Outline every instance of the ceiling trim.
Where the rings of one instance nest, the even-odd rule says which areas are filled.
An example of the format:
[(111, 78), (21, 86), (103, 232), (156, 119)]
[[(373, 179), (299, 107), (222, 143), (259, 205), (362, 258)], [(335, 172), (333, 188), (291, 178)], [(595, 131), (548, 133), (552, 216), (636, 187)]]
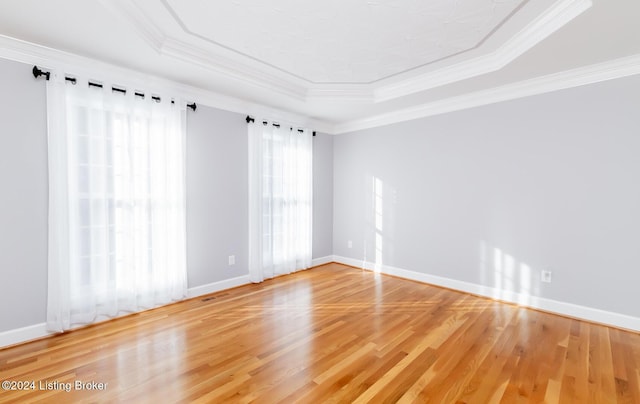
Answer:
[(327, 87), (323, 85), (315, 85), (307, 89), (305, 101), (312, 102), (329, 102), (333, 101), (346, 102), (360, 102), (370, 104), (375, 103), (374, 92), (368, 85), (364, 85), (356, 84), (348, 85), (344, 85)]
[(295, 74), (287, 70), (250, 55), (224, 45), (209, 38), (193, 31), (187, 25), (174, 9), (168, 2), (167, 0), (160, 0), (160, 2), (169, 13), (173, 19), (179, 26), (182, 31), (188, 35), (210, 44), (219, 49), (223, 49), (229, 52), (236, 54), (241, 57), (254, 62), (265, 66), (269, 68), (283, 73), (288, 76), (298, 79), (306, 83), (313, 83), (313, 82), (301, 76)]
[(427, 73), (392, 84), (381, 86), (374, 91), (374, 102), (382, 102), (441, 86), (498, 70), (502, 68), (543, 40), (592, 6), (592, 0), (560, 0), (531, 22), (523, 29), (493, 52)]
[(264, 65), (306, 82), (309, 85), (362, 85), (373, 84), (387, 80), (397, 76), (401, 76), (411, 71), (417, 70), (425, 67), (479, 48), (481, 46), (516, 13), (531, 0), (524, 0), (513, 10), (505, 17), (490, 31), (483, 37), (478, 40), (476, 44), (467, 48), (411, 68), (388, 75), (371, 81), (361, 82), (321, 82), (315, 81), (256, 57), (223, 44), (192, 30), (184, 20), (169, 2), (168, 0), (159, 0), (175, 21), (186, 34), (212, 44), (217, 47), (226, 49), (243, 57)]
[[(137, 33), (159, 54), (194, 64), (215, 73), (290, 97), (298, 101), (321, 102), (336, 99), (352, 101), (377, 103), (387, 101), (484, 74), (499, 70), (592, 6), (592, 0), (558, 0), (550, 7), (509, 40), (492, 52), (451, 65), (420, 73), (413, 71), (371, 83), (314, 83), (213, 42), (207, 42), (208, 48), (186, 43), (165, 33), (133, 2), (100, 0), (103, 5), (132, 26)], [(191, 35), (182, 24), (175, 22), (185, 34)]]
[(289, 122), (293, 124), (312, 128), (317, 131), (329, 134), (339, 134), (421, 118), (534, 95), (640, 74), (640, 54), (547, 75), (506, 85), (449, 98), (352, 121), (336, 124), (308, 117), (188, 85), (82, 56), (0, 35), (0, 58), (6, 59), (28, 64), (35, 64), (50, 69), (60, 69), (66, 72), (106, 79), (127, 86), (140, 86), (152, 90), (154, 86), (171, 91), (176, 95), (208, 106), (242, 114), (249, 114)]
[[(208, 106), (232, 112), (243, 114), (249, 114), (287, 122), (296, 125), (311, 128), (322, 133), (330, 133), (333, 127), (330, 123), (257, 103), (246, 101), (241, 99), (173, 81), (168, 79), (86, 57), (6, 36), (0, 35), (0, 58), (27, 64), (34, 64), (46, 69), (57, 69), (69, 74), (76, 74), (116, 83), (126, 87), (144, 88), (150, 91), (156, 89), (170, 92), (176, 96)], [(31, 74), (29, 69), (24, 74)]]
[(134, 30), (156, 53), (192, 64), (223, 76), (288, 96), (299, 101), (305, 101), (307, 97), (307, 88), (288, 79), (284, 79), (273, 74), (267, 73), (253, 65), (234, 60), (232, 51), (219, 47), (218, 52), (214, 53), (209, 52), (202, 48), (188, 44), (166, 34), (132, 1), (121, 1), (99, 0), (102, 5), (131, 26)]
[(166, 37), (162, 30), (154, 24), (152, 20), (148, 18), (146, 14), (132, 1), (121, 1), (97, 0), (101, 5), (131, 25), (143, 40), (153, 49), (159, 53), (162, 45), (166, 39)]
[(208, 70), (225, 76), (225, 78), (235, 80), (243, 84), (248, 84), (290, 97), (299, 101), (307, 101), (307, 89), (288, 80), (271, 75), (259, 69), (256, 69), (225, 57), (221, 55), (217, 55), (205, 52), (201, 49), (184, 42), (169, 37), (163, 44), (161, 48), (161, 54), (196, 65)]
[(640, 54), (630, 56), (596, 64), (547, 75), (510, 84), (445, 99), (366, 118), (335, 125), (330, 133), (339, 134), (402, 122), (480, 106), (546, 93), (614, 79), (640, 74)]

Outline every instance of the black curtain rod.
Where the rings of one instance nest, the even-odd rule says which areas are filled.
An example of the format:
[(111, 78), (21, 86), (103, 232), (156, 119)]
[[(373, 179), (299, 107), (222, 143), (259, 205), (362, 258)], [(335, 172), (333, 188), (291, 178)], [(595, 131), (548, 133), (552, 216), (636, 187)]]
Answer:
[[(248, 125), (248, 123), (255, 122), (255, 119), (252, 117), (248, 115), (247, 115), (245, 119)], [(299, 133), (303, 133), (304, 131), (305, 130), (299, 128), (297, 129)], [(271, 124), (276, 127), (280, 127), (280, 124), (276, 123)], [(267, 125), (269, 123), (266, 121), (262, 121), (263, 125)], [(316, 137), (316, 133), (314, 130), (312, 133), (312, 136)], [(293, 127), (290, 127), (290, 130), (293, 130)]]
[[(42, 71), (38, 66), (34, 66), (32, 70), (32, 74), (36, 79), (43, 75), (47, 81), (50, 80), (50, 72)], [(77, 83), (77, 79), (74, 77), (65, 77), (65, 81), (70, 82), (75, 85)], [(103, 88), (103, 84), (88, 81), (88, 85), (94, 87)], [(115, 87), (111, 87), (112, 91), (119, 92), (125, 94), (127, 90), (125, 89)], [(186, 105), (195, 112), (197, 108), (197, 106), (195, 102)], [(151, 97), (153, 101), (160, 102), (162, 99), (158, 96), (152, 95)], [(146, 94), (138, 92), (134, 92), (135, 96), (138, 96), (144, 98)], [(175, 104), (174, 99), (170, 103)]]
[(50, 78), (50, 72), (47, 72), (43, 71), (36, 66), (34, 66), (32, 70), (32, 73), (33, 75), (36, 79), (41, 76), (45, 76), (45, 79), (48, 81)]

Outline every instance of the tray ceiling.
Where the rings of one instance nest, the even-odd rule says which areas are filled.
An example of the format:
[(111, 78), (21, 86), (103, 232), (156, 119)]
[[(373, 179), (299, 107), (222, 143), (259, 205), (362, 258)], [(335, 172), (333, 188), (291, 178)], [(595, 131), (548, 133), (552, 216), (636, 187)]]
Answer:
[(252, 0), (239, 0), (216, 3), (215, 12), (202, 13), (211, 6), (208, 0), (164, 0), (163, 4), (187, 34), (233, 50), (312, 83), (371, 83), (474, 49), (480, 45), (526, 2), (525, 0), (429, 0), (379, 0), (357, 1), (332, 0), (326, 1), (275, 0), (267, 2)]
[[(315, 0), (235, 0), (223, 1), (189, 0), (25, 0), (0, 2), (0, 57), (86, 75), (123, 84), (133, 80), (140, 86), (161, 82), (177, 88), (195, 101), (228, 110), (307, 122), (316, 129), (334, 133), (409, 119), (524, 94), (536, 93), (529, 83), (540, 83), (541, 91), (623, 75), (636, 74), (640, 55), (640, 3), (636, 0)], [(594, 75), (589, 67), (614, 61), (606, 75)]]

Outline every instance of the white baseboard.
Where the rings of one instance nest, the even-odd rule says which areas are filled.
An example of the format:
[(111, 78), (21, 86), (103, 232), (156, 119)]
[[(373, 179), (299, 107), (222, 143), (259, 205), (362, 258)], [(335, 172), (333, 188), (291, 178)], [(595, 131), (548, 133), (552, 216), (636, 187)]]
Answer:
[(314, 267), (322, 265), (329, 263), (334, 262), (334, 256), (332, 255), (328, 255), (330, 256), (326, 256), (312, 259), (312, 267)]
[(377, 265), (370, 262), (339, 256), (334, 256), (334, 261), (339, 263), (412, 280), (465, 292), (527, 307), (537, 309), (562, 315), (630, 330), (640, 332), (640, 318), (627, 315), (555, 300), (504, 290), (477, 284), (408, 270), (385, 265)]
[(46, 323), (42, 323), (33, 325), (11, 330), (0, 332), (0, 348), (24, 342), (55, 334), (46, 330)]
[[(41, 323), (15, 329), (0, 332), (0, 348), (21, 343), (56, 334), (46, 330), (46, 323)], [(249, 276), (245, 275), (204, 285), (187, 289), (187, 298), (192, 298), (239, 286), (250, 283)]]
[[(373, 263), (345, 257), (332, 255), (318, 258), (312, 260), (312, 266), (317, 266), (332, 262), (339, 263), (425, 283), (448, 288), (540, 310), (630, 330), (640, 332), (640, 318), (560, 301), (512, 292), (481, 285), (438, 276), (426, 274), (385, 265), (377, 266)], [(41, 323), (16, 329), (0, 332), (0, 348), (48, 336), (53, 334), (46, 330), (46, 323)], [(187, 297), (192, 298), (250, 283), (249, 275), (241, 276), (188, 289)]]
[(243, 285), (251, 283), (250, 282), (249, 274), (236, 277), (195, 287), (188, 289), (187, 294), (187, 298), (191, 298), (200, 296)]
[[(25, 342), (55, 334), (46, 330), (46, 323), (41, 323), (19, 328), (0, 332), (0, 348)], [(187, 291), (187, 298), (192, 298), (251, 283), (248, 274), (236, 277), (190, 288)], [(326, 256), (312, 260), (312, 266), (322, 265), (334, 261), (334, 256)]]

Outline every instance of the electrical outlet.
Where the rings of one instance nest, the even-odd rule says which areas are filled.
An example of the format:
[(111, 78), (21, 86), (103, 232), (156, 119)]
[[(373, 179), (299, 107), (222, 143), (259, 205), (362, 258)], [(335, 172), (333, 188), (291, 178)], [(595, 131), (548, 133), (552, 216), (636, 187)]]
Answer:
[(551, 283), (552, 276), (552, 272), (547, 270), (542, 270), (541, 273), (541, 281), (545, 283)]
[(352, 247), (352, 240), (348, 240), (348, 243), (347, 244), (349, 249), (353, 248)]
[(230, 255), (228, 258), (228, 265), (231, 266), (235, 265), (235, 255)]

